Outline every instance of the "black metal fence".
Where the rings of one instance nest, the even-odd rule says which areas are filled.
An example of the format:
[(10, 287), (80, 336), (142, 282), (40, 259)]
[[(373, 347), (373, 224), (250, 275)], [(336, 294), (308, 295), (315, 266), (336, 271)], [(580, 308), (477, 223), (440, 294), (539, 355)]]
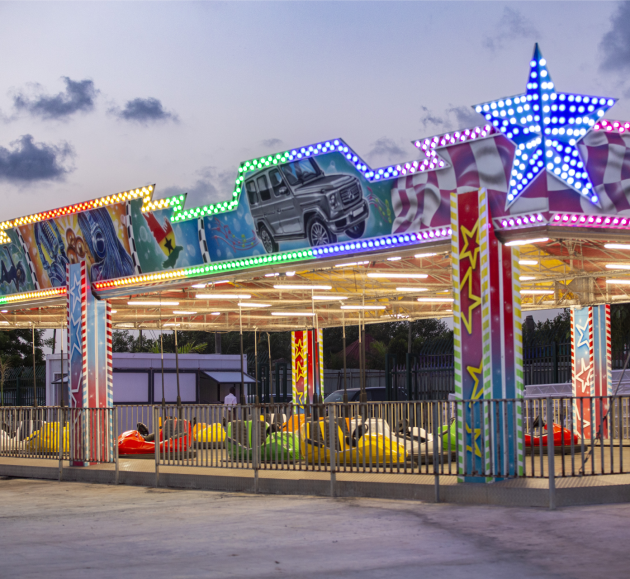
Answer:
[[(33, 406), (34, 395), (33, 378), (33, 367), (16, 367), (7, 370), (1, 396), (0, 404), (7, 406)], [(35, 385), (37, 393), (37, 405), (42, 406), (46, 404), (46, 369), (44, 365), (36, 366), (35, 381)]]

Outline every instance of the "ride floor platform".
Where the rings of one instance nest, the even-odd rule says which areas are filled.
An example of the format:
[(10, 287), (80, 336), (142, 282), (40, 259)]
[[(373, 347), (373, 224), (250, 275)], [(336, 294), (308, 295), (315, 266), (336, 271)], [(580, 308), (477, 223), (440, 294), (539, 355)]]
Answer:
[[(422, 471), (399, 471), (373, 467), (372, 472), (357, 472), (342, 468), (334, 476), (322, 467), (304, 464), (279, 465), (284, 470), (265, 463), (256, 473), (251, 467), (225, 460), (225, 453), (221, 449), (199, 452), (194, 460), (215, 465), (211, 466), (160, 464), (157, 476), (154, 460), (119, 458), (117, 481), (115, 464), (111, 463), (72, 468), (64, 459), (60, 469), (59, 459), (0, 457), (0, 476), (52, 479), (110, 484), (123, 484), (249, 493), (333, 496), (341, 498), (362, 497), (418, 500), (432, 502), (438, 498), (440, 502), (549, 507), (550, 494), (547, 473), (548, 455), (527, 455), (525, 461), (526, 476), (489, 483), (458, 482), (456, 475), (441, 474), (436, 481), (431, 464), (421, 466)], [(630, 470), (630, 449), (613, 445), (611, 458), (609, 445), (602, 452), (598, 447), (588, 462), (585, 475), (578, 476), (582, 460), (581, 449), (576, 448), (574, 454), (555, 454), (555, 497), (557, 506), (622, 502), (630, 502), (630, 474), (590, 474), (602, 472), (619, 472), (621, 465)], [(453, 459), (451, 467), (454, 474), (456, 465)]]

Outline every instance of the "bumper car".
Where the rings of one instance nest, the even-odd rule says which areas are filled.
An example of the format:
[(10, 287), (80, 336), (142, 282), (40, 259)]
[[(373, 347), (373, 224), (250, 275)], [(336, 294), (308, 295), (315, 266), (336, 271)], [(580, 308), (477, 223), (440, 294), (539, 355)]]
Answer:
[[(299, 445), (299, 438), (291, 432), (283, 432), (281, 424), (269, 424), (262, 418), (257, 422), (259, 430), (259, 440), (263, 441), (261, 445), (260, 454), (261, 460), (267, 462), (290, 462), (301, 459)], [(251, 460), (253, 455), (253, 447), (252, 438), (253, 430), (256, 426), (256, 421), (248, 420), (238, 420), (227, 423), (226, 430), (225, 446), (233, 460)]]
[[(525, 448), (531, 452), (536, 448), (541, 448), (546, 450), (548, 446), (548, 425), (537, 417), (532, 424), (532, 432), (539, 428), (542, 422), (542, 430), (547, 431), (541, 435), (535, 435), (525, 434)], [(553, 423), (553, 443), (556, 450), (563, 447), (570, 450), (572, 442), (575, 445), (579, 444), (580, 440), (578, 435), (565, 428), (557, 424)]]
[[(159, 453), (166, 459), (190, 458), (191, 453), (190, 448), (192, 440), (192, 429), (190, 423), (185, 420), (180, 421), (176, 418), (167, 418), (158, 433)], [(121, 434), (118, 438), (118, 452), (120, 457), (131, 458), (152, 458), (155, 454), (155, 434), (149, 434), (148, 428), (143, 423), (138, 423), (137, 430), (128, 431)]]
[[(44, 423), (41, 428), (32, 434), (26, 441), (26, 450), (35, 453), (42, 453), (59, 454), (59, 440), (60, 436), (59, 429), (59, 424), (56, 422), (49, 423)], [(69, 452), (69, 427), (67, 423), (62, 429), (63, 452)]]
[(406, 447), (389, 434), (389, 430), (383, 428), (383, 422), (375, 419), (364, 420), (358, 419), (349, 421), (342, 418), (337, 418), (332, 428), (336, 430), (335, 441), (330, 441), (330, 418), (326, 418), (313, 422), (305, 422), (300, 429), (300, 437), (306, 461), (312, 464), (330, 464), (332, 458), (337, 464), (345, 466), (382, 466), (404, 464), (407, 454)]
[(282, 430), (285, 432), (298, 432), (305, 422), (305, 414), (293, 414), (282, 426)]
[(49, 423), (37, 420), (19, 420), (12, 428), (5, 424), (0, 432), (0, 451), (7, 452), (32, 452), (37, 448), (37, 444), (31, 449), (31, 439), (41, 430), (45, 430)]
[(226, 432), (222, 424), (216, 423), (210, 425), (203, 423), (197, 423), (192, 430), (193, 442), (197, 448), (222, 448), (224, 444), (226, 436)]

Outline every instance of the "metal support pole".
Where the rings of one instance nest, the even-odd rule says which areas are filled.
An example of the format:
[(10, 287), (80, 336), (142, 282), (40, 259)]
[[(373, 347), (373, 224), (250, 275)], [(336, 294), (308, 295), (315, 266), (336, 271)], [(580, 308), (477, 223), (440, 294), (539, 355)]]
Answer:
[(440, 432), (438, 417), (438, 406), (439, 402), (435, 401), (433, 403), (433, 460), (434, 478), (435, 500), (436, 504), (440, 502), (440, 493), (439, 472), (441, 456), (442, 456), (439, 448)]
[(255, 390), (256, 398), (258, 398), (259, 387), (258, 380), (258, 361), (257, 338), (257, 329), (258, 328), (254, 327), (255, 357)]
[[(118, 428), (118, 415), (115, 408), (116, 407), (112, 408), (113, 416), (113, 442), (114, 450), (115, 472), (114, 484), (117, 485), (119, 484), (119, 456), (117, 436)], [(156, 443), (159, 447), (159, 436), (158, 434)], [(154, 433), (156, 430), (155, 425), (154, 427)]]
[[(268, 365), (269, 379), (270, 400), (271, 404), (274, 404), (274, 400), (272, 382), (272, 364), (271, 353), (270, 334), (271, 333), (267, 332), (268, 346)], [(279, 380), (278, 382), (278, 392), (279, 390)]]
[(553, 405), (551, 397), (547, 397), (546, 400), (547, 422), (547, 439), (548, 461), (549, 489), (549, 510), (556, 510), (555, 478), (555, 468), (554, 445), (553, 420)]
[(331, 480), (330, 478), (331, 486), (330, 492), (332, 498), (336, 498), (336, 471), (337, 455), (336, 451), (337, 445), (336, 441), (338, 433), (337, 432), (336, 407), (334, 404), (330, 404), (328, 410), (328, 422), (330, 446), (329, 444), (330, 452), (330, 472)]
[(38, 406), (37, 399), (36, 376), (36, 357), (35, 334), (35, 328), (33, 323), (32, 325), (32, 345), (33, 367), (33, 393), (34, 397), (33, 406), (36, 407)]
[(180, 391), (179, 369), (178, 360), (178, 348), (177, 331), (178, 330), (174, 329), (175, 352), (176, 362), (176, 373), (177, 395), (178, 419), (182, 420), (182, 413)]
[(252, 466), (254, 470), (254, 493), (259, 493), (259, 466), (261, 449), (260, 430), (260, 411), (257, 402), (254, 406), (254, 410), (251, 416), (252, 432)]
[(155, 450), (154, 454), (155, 466), (155, 487), (158, 488), (159, 486), (159, 475), (160, 443), (159, 431), (155, 427), (158, 423), (158, 407), (153, 406), (153, 420), (155, 436)]
[(365, 333), (363, 321), (362, 316), (364, 315), (360, 313), (359, 321), (360, 359), (360, 402), (364, 404), (367, 403), (367, 398), (365, 374)]
[[(244, 394), (244, 369), (243, 367), (244, 363), (243, 344), (242, 321), (242, 308), (239, 304), (239, 317), (240, 339), (240, 358), (241, 380), (241, 404), (242, 402), (242, 398)], [(256, 390), (256, 396), (255, 403), (258, 403), (257, 394)], [(246, 401), (247, 404), (247, 398)]]
[(63, 337), (63, 326), (61, 329), (61, 345), (60, 349), (61, 357), (60, 361), (61, 363), (61, 373), (60, 396), (60, 404), (59, 404), (62, 408), (65, 406), (63, 393), (64, 387), (64, 366)]
[[(160, 321), (160, 341), (161, 363), (161, 370), (162, 392), (162, 412), (163, 416), (166, 416), (165, 401), (164, 373), (164, 361), (163, 338), (163, 332), (161, 320)], [(154, 424), (153, 428), (156, 433), (157, 431), (157, 426), (158, 425)]]
[(58, 411), (58, 425), (59, 433), (58, 431), (59, 451), (59, 470), (58, 479), (61, 483), (63, 476), (63, 463), (64, 443), (63, 428), (65, 423), (64, 418), (64, 409), (60, 408)]
[(344, 391), (343, 398), (343, 403), (346, 404), (348, 403), (347, 382), (347, 375), (346, 352), (346, 339), (345, 316), (345, 312), (342, 311), (343, 336), (343, 365), (344, 369), (343, 380)]

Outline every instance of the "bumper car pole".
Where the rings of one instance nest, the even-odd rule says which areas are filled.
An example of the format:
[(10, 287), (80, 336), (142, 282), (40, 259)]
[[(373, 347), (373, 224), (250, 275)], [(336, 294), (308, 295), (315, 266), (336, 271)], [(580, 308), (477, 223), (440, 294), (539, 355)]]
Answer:
[(257, 328), (258, 327), (254, 326), (254, 339), (255, 353), (254, 351), (255, 357), (255, 388), (256, 398), (258, 398), (258, 360), (257, 337)]
[[(359, 326), (360, 370), (360, 400), (361, 404), (367, 404), (367, 395), (365, 387), (365, 329), (363, 317), (363, 311), (361, 311), (359, 317)], [(364, 302), (364, 294), (363, 296), (363, 304)]]
[(35, 329), (34, 324), (35, 323), (31, 322), (32, 328), (32, 346), (33, 368), (33, 392), (34, 398), (33, 403), (33, 407), (38, 408), (37, 398), (36, 377), (36, 357), (35, 334)]
[(177, 331), (178, 330), (174, 329), (175, 352), (176, 364), (176, 374), (177, 396), (178, 419), (182, 421), (182, 412), (180, 392), (179, 368), (178, 361), (178, 350)]
[[(163, 339), (163, 332), (161, 312), (161, 306), (160, 308), (160, 342), (161, 364), (161, 369), (162, 391), (162, 416), (166, 416), (165, 400), (164, 381), (164, 362)], [(154, 432), (158, 432), (158, 425), (154, 424), (153, 428)]]
[[(274, 402), (273, 388), (272, 379), (272, 370), (271, 353), (270, 334), (271, 333), (267, 332), (268, 350), (268, 380), (270, 395), (270, 402), (273, 406)], [(279, 379), (278, 381), (278, 391), (279, 389)]]

